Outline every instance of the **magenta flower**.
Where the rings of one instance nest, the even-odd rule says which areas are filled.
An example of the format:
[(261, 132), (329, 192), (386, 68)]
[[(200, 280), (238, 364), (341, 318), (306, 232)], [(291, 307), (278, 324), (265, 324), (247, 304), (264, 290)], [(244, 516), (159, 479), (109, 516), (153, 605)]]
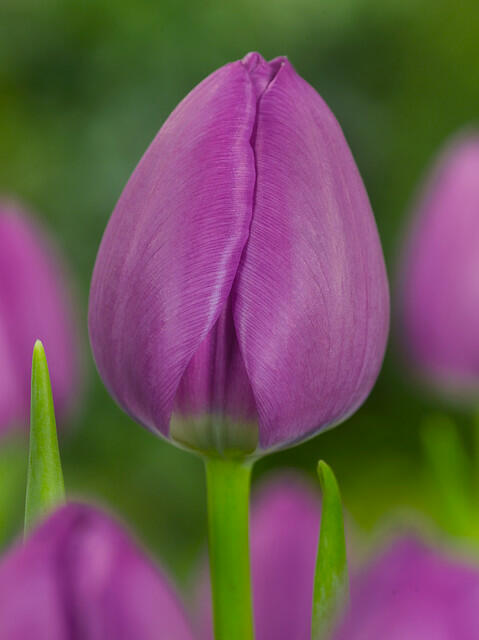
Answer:
[(320, 96), (296, 72), (285, 57), (268, 62), (254, 52), (241, 60), (222, 67), (199, 84), (171, 114), (133, 173), (115, 209), (103, 237), (93, 275), (89, 316), (91, 344), (100, 374), (112, 394), (128, 413), (151, 429), (195, 449), (251, 453), (292, 444), (344, 419), (365, 400), (379, 372), (388, 332), (388, 290), (381, 248), (367, 195), (340, 126)]
[[(411, 537), (398, 540), (353, 579), (350, 608), (330, 640), (475, 640), (479, 637), (479, 567), (445, 556)], [(310, 640), (313, 584), (320, 517), (320, 502), (313, 494), (299, 483), (273, 481), (260, 495), (253, 509), (251, 527), (251, 550), (256, 640)], [(200, 588), (199, 609), (200, 640), (212, 640), (208, 584), (203, 581)]]
[(71, 303), (62, 265), (53, 248), (42, 231), (29, 216), (12, 204), (0, 202), (0, 433), (13, 425), (24, 425), (28, 419), (30, 404), (30, 375), (32, 351), (36, 338), (41, 339), (48, 353), (51, 369), (53, 393), (56, 407), (60, 414), (64, 413), (72, 403), (75, 390), (77, 367), (75, 335), (71, 310)]
[(353, 582), (350, 611), (332, 640), (436, 640), (476, 640), (479, 636), (479, 567), (451, 559), (412, 539), (404, 539), (397, 542), (368, 568)]
[[(293, 475), (286, 475), (272, 479), (260, 490), (253, 503), (251, 522), (251, 558), (256, 640), (310, 640), (313, 591), (316, 557), (321, 516), (321, 503), (319, 495), (303, 481)], [(207, 572), (200, 585), (197, 609), (198, 615), (199, 637), (203, 640), (213, 639), (211, 612), (211, 595)]]
[(183, 611), (170, 587), (162, 576), (133, 544), (118, 526), (98, 511), (86, 506), (71, 504), (57, 511), (46, 521), (23, 543), (14, 548), (0, 563), (0, 640), (142, 640), (191, 640), (192, 636)]
[(412, 358), (423, 373), (442, 388), (460, 392), (477, 391), (479, 385), (479, 135), (474, 135), (454, 141), (440, 158), (429, 179), (416, 213), (404, 261), (403, 286), (403, 315), (405, 340)]
[[(173, 640), (210, 640), (211, 634), (209, 591), (204, 581), (201, 588), (199, 630), (193, 635), (184, 610), (167, 582), (116, 524), (96, 510), (85, 506), (71, 504), (57, 511), (22, 544), (13, 549), (0, 563), (0, 640), (75, 640), (151, 640), (166, 638)], [(479, 636), (479, 567), (446, 556), (413, 539), (405, 538), (396, 542), (353, 579), (350, 607), (333, 634), (332, 640), (474, 640)], [(273, 482), (262, 492), (253, 509), (251, 550), (254, 592), (256, 640), (309, 640), (314, 570), (320, 508), (314, 494), (295, 481)]]
[[(350, 608), (330, 640), (474, 640), (479, 636), (479, 567), (449, 557), (412, 538), (398, 540), (353, 578)], [(314, 572), (320, 520), (320, 501), (311, 490), (291, 478), (275, 480), (265, 487), (253, 504), (251, 524), (251, 552), (256, 640), (310, 640)], [(212, 640), (212, 633), (208, 581), (202, 580), (199, 592), (199, 636), (201, 640)]]

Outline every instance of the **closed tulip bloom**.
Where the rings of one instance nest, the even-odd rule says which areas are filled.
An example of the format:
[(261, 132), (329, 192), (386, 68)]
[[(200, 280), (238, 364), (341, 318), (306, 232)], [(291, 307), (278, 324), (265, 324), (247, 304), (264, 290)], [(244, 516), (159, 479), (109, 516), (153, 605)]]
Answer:
[[(321, 515), (321, 503), (319, 495), (302, 479), (289, 474), (269, 480), (261, 489), (253, 502), (251, 525), (251, 560), (256, 640), (310, 640), (314, 577)], [(199, 636), (201, 640), (213, 640), (209, 582), (206, 576), (200, 584), (198, 603)]]
[(416, 211), (404, 258), (402, 304), (405, 343), (408, 347), (411, 358), (428, 380), (446, 390), (463, 395), (479, 390), (479, 135), (475, 134), (454, 141), (442, 155), (433, 170)]
[(22, 544), (13, 549), (0, 563), (0, 640), (140, 640), (193, 640), (182, 609), (168, 583), (116, 524), (97, 510), (82, 505), (70, 504), (57, 511), (46, 521)]
[(91, 342), (99, 372), (111, 393), (128, 413), (147, 427), (190, 448), (225, 453), (254, 454), (295, 443), (343, 420), (363, 402), (377, 377), (384, 352), (388, 328), (388, 290), (382, 252), (371, 208), (355, 162), (336, 119), (319, 95), (296, 72), (285, 57), (268, 62), (254, 52), (242, 60), (224, 66), (202, 81), (170, 115), (130, 178), (105, 231), (94, 270), (90, 298), (89, 323)]
[(352, 587), (350, 610), (332, 640), (436, 640), (476, 640), (479, 636), (479, 567), (455, 560), (427, 547), (414, 539), (404, 539), (396, 542), (354, 581)]
[(13, 426), (25, 425), (28, 419), (30, 404), (30, 375), (32, 350), (36, 339), (41, 339), (48, 353), (51, 370), (53, 394), (57, 411), (62, 415), (71, 406), (76, 389), (77, 367), (76, 337), (67, 278), (60, 260), (42, 230), (30, 217), (16, 206), (9, 203), (0, 203), (0, 433)]

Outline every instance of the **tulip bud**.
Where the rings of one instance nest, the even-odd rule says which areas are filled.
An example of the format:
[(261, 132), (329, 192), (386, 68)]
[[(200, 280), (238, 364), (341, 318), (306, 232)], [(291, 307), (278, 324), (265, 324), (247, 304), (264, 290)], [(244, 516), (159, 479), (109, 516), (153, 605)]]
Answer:
[(479, 136), (475, 135), (456, 140), (442, 155), (433, 170), (416, 211), (403, 265), (402, 311), (405, 341), (412, 359), (428, 380), (447, 391), (464, 395), (479, 390)]
[[(287, 474), (268, 481), (260, 490), (253, 502), (251, 522), (251, 560), (256, 640), (272, 638), (276, 640), (290, 639), (309, 640), (311, 636), (311, 621), (315, 564), (321, 515), (321, 501), (319, 496), (307, 483), (293, 475)], [(199, 584), (197, 608), (198, 616), (199, 637), (205, 640), (211, 640), (213, 636), (211, 613), (211, 600), (208, 573)]]
[(30, 404), (30, 373), (32, 349), (36, 339), (41, 339), (47, 349), (51, 365), (53, 394), (57, 410), (62, 415), (71, 405), (75, 394), (77, 366), (76, 340), (71, 309), (71, 303), (63, 268), (53, 248), (41, 229), (23, 212), (15, 205), (0, 202), (0, 432), (14, 425), (27, 424)]
[(310, 638), (312, 599), (316, 557), (321, 517), (321, 498), (308, 484), (293, 476), (286, 476), (265, 485), (256, 498), (252, 511), (252, 527), (251, 550), (256, 639), (274, 638), (278, 640), (296, 638)]
[(268, 62), (254, 52), (242, 60), (224, 66), (202, 81), (175, 109), (157, 135), (130, 178), (105, 231), (93, 273), (89, 317), (90, 339), (99, 372), (111, 393), (128, 413), (147, 427), (190, 448), (219, 454), (252, 454), (293, 444), (345, 419), (365, 400), (377, 376), (384, 352), (388, 328), (388, 290), (381, 248), (367, 194), (339, 125), (321, 97), (296, 72), (285, 57)]
[(132, 543), (119, 527), (98, 511), (87, 506), (71, 504), (56, 511), (22, 544), (13, 549), (0, 563), (0, 637), (4, 640), (68, 640), (76, 638), (83, 640), (157, 640), (163, 638), (178, 640), (193, 640), (182, 609), (170, 587), (161, 575)]
[(353, 584), (350, 610), (332, 640), (429, 640), (472, 640), (479, 637), (479, 567), (456, 561), (428, 548), (414, 539), (404, 539), (397, 542), (358, 577)]

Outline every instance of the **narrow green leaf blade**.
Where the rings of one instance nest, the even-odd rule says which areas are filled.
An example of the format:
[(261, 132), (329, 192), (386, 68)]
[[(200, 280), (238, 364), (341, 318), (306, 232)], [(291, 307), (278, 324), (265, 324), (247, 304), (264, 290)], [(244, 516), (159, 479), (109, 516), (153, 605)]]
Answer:
[(50, 511), (65, 500), (64, 484), (59, 451), (53, 401), (48, 366), (44, 349), (42, 344), (38, 339), (34, 345), (32, 364), (31, 393), (30, 440), (25, 511), (25, 534), (44, 516)]
[(321, 640), (329, 638), (336, 618), (341, 609), (346, 606), (349, 598), (349, 585), (343, 515), (340, 492), (335, 476), (331, 469), (324, 461), (319, 461), (317, 470), (323, 494), (321, 524), (314, 585), (312, 624), (312, 640)]

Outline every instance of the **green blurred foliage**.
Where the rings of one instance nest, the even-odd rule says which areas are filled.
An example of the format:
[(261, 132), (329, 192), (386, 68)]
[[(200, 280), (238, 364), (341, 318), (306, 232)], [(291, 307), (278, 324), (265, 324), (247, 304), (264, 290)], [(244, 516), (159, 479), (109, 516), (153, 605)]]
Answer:
[[(86, 314), (89, 281), (102, 231), (127, 178), (169, 112), (196, 83), (220, 65), (257, 49), (267, 57), (287, 54), (299, 72), (322, 94), (340, 120), (368, 188), (386, 253), (395, 310), (396, 256), (411, 202), (422, 174), (444, 140), (457, 130), (477, 121), (479, 105), (479, 3), (475, 0), (392, 0), (384, 3), (377, 0), (239, 0), (233, 4), (209, 0), (164, 0), (160, 2), (117, 0), (2, 0), (0, 7), (0, 190), (28, 204), (51, 230), (66, 255), (77, 285), (88, 381), (78, 417), (62, 437), (65, 480), (69, 493), (99, 502), (119, 514), (179, 579), (185, 581), (203, 546), (206, 534), (203, 470), (200, 460), (163, 442), (137, 426), (114, 405), (97, 376), (87, 347)], [(313, 476), (318, 457), (328, 460), (338, 476), (347, 508), (361, 526), (368, 529), (392, 509), (406, 505), (435, 516), (425, 475), (418, 424), (438, 403), (415, 386), (402, 367), (396, 313), (393, 313), (392, 345), (381, 376), (369, 400), (348, 423), (294, 449), (268, 457), (256, 465), (255, 478), (276, 467), (301, 467)], [(455, 415), (465, 438), (471, 437), (467, 416)], [(12, 505), (12, 518), (21, 518)]]

